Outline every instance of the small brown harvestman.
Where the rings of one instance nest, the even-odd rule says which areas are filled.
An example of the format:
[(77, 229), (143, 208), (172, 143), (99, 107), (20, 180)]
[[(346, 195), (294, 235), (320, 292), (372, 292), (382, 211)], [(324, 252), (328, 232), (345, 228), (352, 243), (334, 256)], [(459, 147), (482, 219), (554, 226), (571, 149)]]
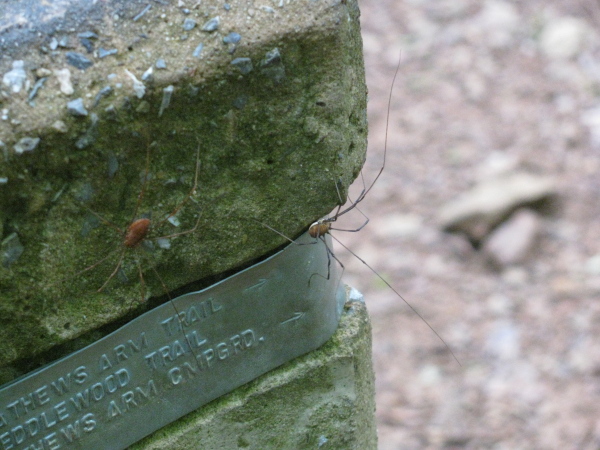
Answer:
[[(338, 243), (368, 268), (387, 286), (414, 312), (440, 340), (445, 346), (459, 365), (462, 365), (447, 343), (429, 323), (397, 290), (363, 259), (345, 245), (338, 239), (329, 232), (333, 231), (358, 232), (362, 230), (369, 222), (369, 218), (358, 208), (358, 204), (363, 200), (373, 187), (382, 173), (385, 167), (387, 148), (387, 143), (392, 96), (395, 83), (402, 62), (400, 58), (393, 77), (388, 100), (385, 133), (385, 139), (382, 165), (371, 184), (366, 188), (363, 177), (363, 188), (355, 200), (353, 201), (348, 197), (350, 205), (342, 209), (345, 203), (342, 199), (336, 183), (336, 188), (340, 202), (333, 216), (321, 219), (311, 224), (308, 229), (309, 235), (316, 240), (307, 244), (315, 244), (321, 241), (324, 245), (327, 253), (328, 261), (328, 273), (326, 279), (330, 278), (330, 270), (331, 258), (338, 262), (344, 271), (344, 265), (336, 256), (333, 251), (327, 244), (324, 237), (328, 234)], [(348, 229), (334, 228), (333, 225), (340, 217), (355, 209), (364, 216), (365, 220), (357, 229)], [(262, 223), (261, 224), (293, 243), (299, 245), (306, 245), (297, 243), (273, 228), (266, 224)]]
[[(119, 257), (112, 273), (98, 289), (97, 292), (102, 292), (122, 267), (123, 261), (127, 253), (142, 248), (142, 244), (148, 241), (156, 241), (169, 239), (193, 233), (197, 230), (201, 218), (200, 214), (193, 228), (177, 233), (155, 237), (149, 237), (151, 230), (160, 228), (163, 224), (176, 215), (193, 196), (197, 189), (200, 164), (199, 159), (199, 146), (197, 151), (193, 186), (183, 200), (177, 204), (171, 212), (155, 224), (147, 217), (138, 217), (139, 208), (142, 202), (149, 177), (150, 149), (154, 144), (149, 144), (147, 150), (143, 182), (131, 220), (127, 228), (123, 229), (116, 225), (88, 207), (85, 208), (103, 223), (113, 229), (120, 235), (121, 239), (118, 245), (104, 257), (68, 278), (73, 278), (83, 273), (90, 271), (108, 260), (115, 252), (119, 251)], [(145, 302), (145, 283), (140, 261), (134, 253), (136, 265), (140, 279), (141, 303)], [(157, 277), (166, 293), (168, 294), (168, 290), (155, 267), (150, 266)]]

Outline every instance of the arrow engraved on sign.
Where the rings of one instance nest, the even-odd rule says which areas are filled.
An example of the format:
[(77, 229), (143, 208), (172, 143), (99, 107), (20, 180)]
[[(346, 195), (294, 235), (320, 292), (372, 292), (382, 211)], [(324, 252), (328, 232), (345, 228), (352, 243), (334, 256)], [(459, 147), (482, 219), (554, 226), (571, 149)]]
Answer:
[(244, 292), (246, 292), (253, 289), (257, 289), (260, 288), (267, 283), (268, 280), (263, 278), (261, 278), (257, 283), (244, 289)]
[(302, 318), (305, 314), (304, 312), (295, 312), (293, 316), (290, 318), (280, 323), (282, 325), (291, 322), (296, 321)]

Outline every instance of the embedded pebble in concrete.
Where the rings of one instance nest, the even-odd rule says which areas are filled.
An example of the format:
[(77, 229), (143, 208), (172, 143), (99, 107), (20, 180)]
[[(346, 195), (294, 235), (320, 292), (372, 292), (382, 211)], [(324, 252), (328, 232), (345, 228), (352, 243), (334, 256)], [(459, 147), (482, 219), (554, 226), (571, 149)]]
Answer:
[(69, 48), (71, 47), (68, 36), (61, 36), (58, 41), (58, 46), (64, 48)]
[(144, 97), (145, 93), (145, 85), (134, 76), (129, 70), (125, 69), (126, 74), (132, 79), (133, 83), (133, 89), (136, 96), (140, 99)]
[(21, 91), (25, 84), (27, 80), (27, 76), (24, 67), (24, 61), (20, 60), (12, 62), (12, 70), (4, 74), (3, 79), (3, 84), (9, 88), (13, 93), (17, 93)]
[(93, 65), (93, 62), (84, 55), (78, 52), (69, 51), (65, 53), (67, 63), (81, 70), (85, 70)]
[(159, 238), (156, 241), (156, 242), (159, 248), (167, 250), (171, 248), (171, 239)]
[(118, 170), (119, 166), (119, 162), (116, 156), (113, 152), (109, 152), (108, 157), (108, 165), (107, 163), (108, 168), (107, 173), (109, 178), (111, 178), (115, 175)]
[(232, 32), (223, 38), (223, 43), (227, 44), (228, 46), (228, 53), (233, 54), (237, 48), (237, 44), (241, 41), (241, 35), (235, 32)]
[(53, 129), (61, 133), (66, 133), (68, 130), (67, 125), (61, 120), (56, 120), (51, 126)]
[(98, 92), (94, 99), (93, 107), (97, 106), (101, 100), (102, 98), (106, 97), (112, 93), (113, 89), (109, 86), (105, 86)]
[(142, 74), (141, 79), (143, 81), (153, 80), (153, 74), (154, 68), (155, 67), (151, 66)]
[(237, 97), (233, 100), (232, 105), (237, 109), (242, 110), (246, 105), (248, 101), (248, 96), (244, 95), (240, 95), (242, 96)]
[(155, 63), (155, 67), (158, 69), (165, 69), (167, 68), (165, 60), (161, 58), (158, 58)]
[(35, 70), (35, 74), (37, 78), (50, 77), (48, 76), (52, 75), (52, 71), (44, 67), (40, 67)]
[(202, 31), (209, 32), (213, 32), (217, 30), (218, 30), (220, 23), (220, 18), (221, 17), (217, 16), (213, 18), (212, 18), (205, 23), (202, 27)]
[(139, 113), (148, 113), (150, 110), (150, 104), (146, 100), (142, 100), (136, 108), (135, 111)]
[(61, 92), (66, 95), (70, 95), (74, 93), (74, 89), (71, 80), (71, 71), (67, 68), (62, 69), (54, 70), (54, 74), (57, 78), (59, 83), (59, 87)]
[(80, 38), (91, 39), (98, 39), (99, 37), (97, 34), (91, 31), (87, 31), (85, 32), (81, 32), (76, 35)]
[(189, 31), (196, 27), (196, 21), (190, 18), (186, 18), (183, 23), (183, 28), (185, 31)]
[(279, 49), (276, 47), (265, 54), (265, 58), (260, 62), (261, 69), (261, 73), (276, 83), (280, 83), (285, 77), (285, 70)]
[(75, 143), (75, 147), (80, 150), (89, 147), (95, 140), (94, 136), (91, 133), (87, 132), (79, 138)]
[(223, 38), (223, 42), (226, 44), (235, 44), (239, 43), (241, 39), (241, 35), (235, 32), (232, 32)]
[(14, 149), (16, 154), (22, 154), (26, 152), (30, 152), (34, 150), (40, 142), (40, 138), (23, 137), (15, 144)]
[(39, 90), (43, 85), (47, 79), (47, 77), (42, 77), (44, 78), (41, 78), (37, 81), (36, 82), (33, 87), (29, 94), (28, 99), (29, 102), (33, 102), (32, 101), (36, 96)]
[(281, 55), (279, 49), (280, 48), (275, 47), (275, 48), (269, 51), (265, 54), (265, 58), (261, 61), (261, 66), (265, 67), (273, 64), (277, 64), (282, 62)]
[(236, 58), (229, 64), (236, 66), (240, 71), (243, 75), (250, 73), (253, 69), (252, 63), (250, 58), (244, 57), (239, 57), (241, 58)]
[(90, 122), (91, 122), (90, 126), (86, 131), (75, 143), (75, 148), (81, 149), (85, 148), (92, 144), (96, 139), (96, 129), (99, 121), (99, 117), (96, 113), (92, 112), (90, 115)]
[(142, 11), (135, 16), (134, 16), (132, 20), (135, 22), (142, 18), (151, 8), (152, 7), (149, 3)]
[(67, 103), (67, 108), (69, 113), (74, 116), (87, 116), (88, 112), (85, 107), (83, 103), (83, 99), (82, 98), (78, 98)]
[(200, 43), (194, 50), (192, 54), (194, 57), (199, 58), (201, 55), (204, 45), (203, 43)]
[(101, 48), (98, 49), (98, 58), (102, 59), (108, 56), (114, 55), (118, 54), (118, 50), (116, 48), (107, 50), (101, 47)]
[(5, 239), (1, 242), (0, 247), (0, 254), (2, 261), (2, 267), (8, 268), (23, 254), (24, 248), (19, 239), (17, 233), (13, 232)]
[(158, 115), (160, 118), (165, 110), (169, 107), (170, 103), (171, 97), (174, 91), (174, 87), (173, 85), (169, 85), (169, 86), (163, 89), (163, 95)]
[(82, 46), (86, 49), (87, 53), (92, 53), (94, 49), (94, 45), (92, 41), (89, 39), (84, 38), (80, 38), (79, 41)]
[(85, 237), (89, 236), (91, 232), (100, 226), (100, 220), (96, 217), (90, 214), (85, 217), (81, 226), (79, 233), (81, 237)]

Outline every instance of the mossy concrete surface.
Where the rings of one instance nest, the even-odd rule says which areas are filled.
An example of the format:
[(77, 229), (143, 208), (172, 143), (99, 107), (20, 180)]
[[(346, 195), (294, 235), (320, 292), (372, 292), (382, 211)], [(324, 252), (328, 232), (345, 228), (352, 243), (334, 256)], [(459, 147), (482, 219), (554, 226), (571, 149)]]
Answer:
[(353, 301), (347, 303), (338, 329), (332, 338), (321, 348), (286, 364), (260, 377), (254, 381), (212, 402), (171, 425), (164, 428), (129, 448), (136, 449), (197, 449), (212, 450), (235, 449), (350, 449), (369, 450), (377, 448), (374, 394), (374, 377), (371, 359), (371, 327), (364, 302)]
[[(0, 328), (0, 384), (102, 336), (123, 316), (136, 314), (172, 296), (214, 282), (219, 275), (244, 267), (288, 241), (263, 225), (267, 224), (292, 239), (339, 203), (364, 162), (366, 145), (366, 95), (357, 2), (297, 0), (258, 6), (250, 2), (209, 0), (201, 2), (64, 2), (61, 11), (39, 2), (21, 2), (4, 5), (0, 29), (1, 118), (0, 123)], [(148, 217), (152, 222), (147, 241), (134, 249), (124, 249), (123, 233), (133, 219)], [(174, 238), (159, 238), (190, 231)]]

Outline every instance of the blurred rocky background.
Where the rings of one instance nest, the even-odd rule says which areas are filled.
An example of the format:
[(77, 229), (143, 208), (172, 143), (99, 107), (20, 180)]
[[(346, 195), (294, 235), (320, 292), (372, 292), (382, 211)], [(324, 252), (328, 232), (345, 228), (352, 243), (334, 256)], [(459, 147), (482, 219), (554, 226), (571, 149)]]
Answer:
[[(364, 173), (367, 186), (381, 166), (385, 137), (387, 98), (400, 51), (403, 60), (392, 97), (386, 166), (381, 178), (359, 207), (372, 221), (359, 233), (337, 232), (336, 236), (386, 278), (434, 327), (462, 362), (460, 367), (445, 347), (418, 317), (360, 261), (337, 246), (336, 255), (345, 263), (345, 281), (363, 291), (373, 320), (379, 449), (432, 448), (600, 448), (600, 122), (600, 2), (593, 0), (570, 1), (362, 0), (362, 25), (369, 91), (369, 151)], [(356, 209), (338, 227), (359, 227), (362, 217)], [(362, 186), (358, 181), (353, 192), (356, 198)]]

